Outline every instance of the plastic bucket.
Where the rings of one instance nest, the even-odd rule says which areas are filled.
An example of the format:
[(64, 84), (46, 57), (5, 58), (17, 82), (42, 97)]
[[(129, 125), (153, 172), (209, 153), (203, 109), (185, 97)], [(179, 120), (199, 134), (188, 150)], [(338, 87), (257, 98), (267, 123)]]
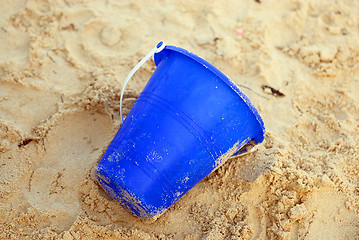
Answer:
[(188, 191), (247, 143), (251, 142), (258, 143), (263, 141), (265, 134), (264, 124), (257, 111), (246, 96), (221, 72), (203, 59), (183, 49), (172, 46), (167, 46), (154, 56), (156, 69), (97, 166), (95, 172), (96, 177), (103, 188), (115, 199), (134, 214), (143, 218), (151, 218), (159, 215), (181, 198)]

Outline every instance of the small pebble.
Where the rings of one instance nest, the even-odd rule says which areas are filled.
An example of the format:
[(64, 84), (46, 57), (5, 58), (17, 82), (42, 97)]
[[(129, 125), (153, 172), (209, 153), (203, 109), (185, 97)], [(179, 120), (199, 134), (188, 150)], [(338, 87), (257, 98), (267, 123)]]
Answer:
[(237, 28), (236, 30), (236, 34), (240, 36), (244, 34), (244, 29), (242, 28)]

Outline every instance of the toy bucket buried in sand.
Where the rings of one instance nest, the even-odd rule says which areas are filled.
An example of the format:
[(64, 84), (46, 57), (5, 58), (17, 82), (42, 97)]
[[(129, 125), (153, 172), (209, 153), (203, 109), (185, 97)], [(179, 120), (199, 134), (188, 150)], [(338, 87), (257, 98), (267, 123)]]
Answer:
[[(226, 76), (213, 66), (201, 58), (181, 48), (173, 46), (166, 46), (154, 54), (156, 69), (97, 166), (95, 172), (96, 177), (103, 188), (124, 207), (139, 217), (147, 219), (158, 216), (182, 197), (182, 196), (246, 144), (263, 142), (265, 131), (263, 122), (257, 111), (246, 96)], [(157, 45), (157, 51), (163, 42)]]

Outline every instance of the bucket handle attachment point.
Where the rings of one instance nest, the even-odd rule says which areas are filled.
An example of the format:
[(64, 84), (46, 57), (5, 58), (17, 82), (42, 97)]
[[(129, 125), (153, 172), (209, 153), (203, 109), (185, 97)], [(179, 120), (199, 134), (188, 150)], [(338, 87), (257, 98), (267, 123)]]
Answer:
[(153, 55), (160, 52), (165, 48), (166, 44), (162, 41), (161, 41), (135, 66), (130, 72), (126, 78), (122, 87), (120, 101), (120, 107), (121, 123), (123, 123), (123, 116), (122, 107), (123, 97), (126, 86), (127, 85), (129, 81), (138, 69)]

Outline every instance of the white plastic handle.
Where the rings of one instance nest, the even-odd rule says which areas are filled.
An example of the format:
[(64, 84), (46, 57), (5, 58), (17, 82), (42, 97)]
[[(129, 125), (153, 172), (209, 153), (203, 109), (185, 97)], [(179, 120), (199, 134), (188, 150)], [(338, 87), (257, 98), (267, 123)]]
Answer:
[(137, 70), (153, 55), (160, 52), (164, 49), (166, 45), (165, 43), (161, 41), (161, 42), (156, 45), (140, 62), (132, 69), (126, 78), (122, 87), (121, 95), (120, 100), (120, 107), (121, 123), (123, 123), (123, 116), (122, 109), (123, 95), (127, 84)]

